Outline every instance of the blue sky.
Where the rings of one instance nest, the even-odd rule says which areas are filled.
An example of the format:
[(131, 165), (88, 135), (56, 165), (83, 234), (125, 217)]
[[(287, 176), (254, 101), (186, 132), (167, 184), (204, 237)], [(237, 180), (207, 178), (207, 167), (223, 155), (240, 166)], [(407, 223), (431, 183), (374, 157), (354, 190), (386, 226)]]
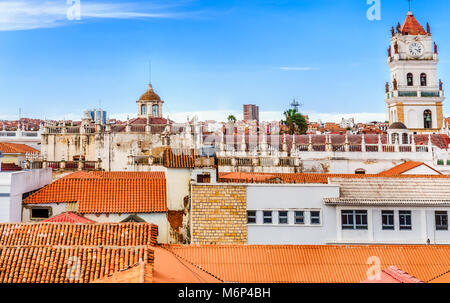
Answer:
[[(113, 117), (123, 118), (136, 113), (136, 100), (145, 90), (149, 80), (149, 60), (152, 60), (152, 84), (165, 101), (164, 112), (176, 120), (185, 120), (185, 116), (196, 114), (201, 118), (224, 119), (228, 113), (241, 113), (243, 103), (257, 103), (265, 120), (278, 119), (295, 96), (304, 104), (302, 111), (314, 119), (335, 120), (353, 115), (360, 121), (377, 119), (385, 121), (387, 112), (384, 100), (384, 84), (389, 78), (386, 56), (391, 26), (404, 21), (408, 8), (407, 0), (381, 0), (381, 21), (369, 21), (365, 15), (369, 7), (366, 0), (264, 0), (236, 0), (124, 1), (81, 0), (81, 21), (71, 21), (66, 18), (67, 0), (32, 1), (22, 0), (0, 1), (0, 119), (17, 118), (19, 106), (24, 116), (42, 118), (81, 118), (83, 110), (101, 105)], [(450, 20), (447, 15), (450, 8), (450, 0), (415, 0), (412, 6), (417, 19), (424, 25), (429, 21), (440, 50), (439, 76), (446, 83), (450, 83)], [(449, 116), (450, 106), (448, 100), (443, 111)]]

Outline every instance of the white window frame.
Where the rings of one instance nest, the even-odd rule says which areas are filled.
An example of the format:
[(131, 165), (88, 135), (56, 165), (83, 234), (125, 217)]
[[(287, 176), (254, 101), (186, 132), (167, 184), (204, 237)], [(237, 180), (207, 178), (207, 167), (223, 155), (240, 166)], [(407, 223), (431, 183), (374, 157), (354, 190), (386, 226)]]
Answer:
[[(341, 226), (342, 230), (368, 230), (369, 228), (369, 219), (368, 217), (369, 215), (367, 210), (342, 209), (344, 210), (341, 210)], [(345, 211), (346, 213), (345, 215), (352, 219), (352, 223), (350, 224), (348, 223), (344, 225), (342, 218), (344, 214)], [(357, 224), (357, 216), (364, 216), (365, 214), (366, 220), (366, 224), (360, 223), (362, 224)]]
[[(246, 211), (256, 211), (257, 223), (249, 223), (247, 218), (247, 226), (264, 226), (287, 227), (323, 227), (323, 209), (313, 208), (315, 209), (249, 209)], [(280, 212), (287, 212), (288, 224), (283, 224), (285, 223), (280, 224), (279, 217)], [(311, 215), (314, 211), (319, 213), (319, 224), (312, 224)], [(296, 212), (303, 212), (303, 224), (296, 223), (295, 218)], [(264, 212), (271, 212), (272, 223), (264, 223)]]
[[(399, 210), (398, 214), (399, 220), (399, 229), (402, 231), (410, 231), (414, 228), (412, 228), (413, 224), (412, 219), (412, 211), (410, 210)], [(402, 216), (405, 216), (410, 218), (410, 223), (409, 225), (403, 224), (402, 226), (401, 220), (402, 222)], [(403, 213), (405, 214), (402, 214)], [(406, 221), (406, 218), (405, 219)]]
[[(393, 210), (381, 210), (381, 220), (382, 230), (385, 231), (395, 231), (395, 211)], [(384, 216), (386, 216), (388, 215), (383, 213), (388, 212), (389, 212), (389, 217), (393, 218), (392, 219), (392, 225), (385, 225), (383, 222)]]
[[(278, 224), (281, 225), (289, 225), (289, 211), (287, 210), (279, 210), (278, 213)], [(286, 219), (286, 223), (282, 223), (281, 220), (281, 218)], [(281, 213), (286, 213), (286, 216), (281, 216)]]
[[(449, 223), (448, 219), (449, 219), (448, 211), (441, 211), (437, 210), (436, 212), (435, 210), (435, 227), (436, 231), (448, 231), (449, 229)], [(438, 224), (437, 220), (438, 216), (444, 216), (446, 217), (447, 225), (438, 225)]]
[[(247, 210), (247, 224), (252, 225), (257, 224), (257, 211), (253, 210)], [(250, 223), (249, 220), (249, 218), (254, 218), (255, 222), (254, 223)], [(249, 213), (250, 212), (254, 212), (254, 216), (250, 216)]]
[[(263, 210), (263, 222), (262, 220), (263, 225), (273, 225), (274, 223), (273, 219), (273, 215), (274, 211), (272, 210)], [(270, 217), (271, 222), (270, 223), (266, 223), (265, 220), (266, 218), (270, 218), (269, 217), (265, 215), (266, 212), (270, 212)]]
[[(296, 210), (293, 212), (294, 216), (294, 225), (305, 225), (305, 211), (301, 210)], [(297, 222), (297, 218), (302, 218), (301, 224)], [(301, 213), (301, 216), (297, 216), (297, 213)]]

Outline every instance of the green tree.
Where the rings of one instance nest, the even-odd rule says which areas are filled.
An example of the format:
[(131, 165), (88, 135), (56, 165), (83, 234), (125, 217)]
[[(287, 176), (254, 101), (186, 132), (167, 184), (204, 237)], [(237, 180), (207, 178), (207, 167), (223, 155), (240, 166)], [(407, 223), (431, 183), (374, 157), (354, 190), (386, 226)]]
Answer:
[(289, 130), (288, 129), (288, 133), (292, 135), (295, 134), (305, 134), (308, 128), (306, 120), (304, 116), (296, 111), (295, 109), (290, 109), (285, 112), (284, 111), (285, 120), (282, 120), (282, 124), (287, 126)]
[(237, 120), (235, 116), (233, 115), (229, 115), (227, 119), (228, 119), (228, 122), (235, 123), (236, 123)]

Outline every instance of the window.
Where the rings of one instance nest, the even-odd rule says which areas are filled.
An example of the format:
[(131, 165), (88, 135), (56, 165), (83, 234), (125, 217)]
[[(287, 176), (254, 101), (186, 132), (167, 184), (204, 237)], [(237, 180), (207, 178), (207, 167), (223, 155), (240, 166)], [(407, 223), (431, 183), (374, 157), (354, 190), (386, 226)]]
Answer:
[(359, 174), (364, 175), (366, 174), (366, 170), (364, 169), (357, 169), (356, 171), (355, 169), (355, 174)]
[(278, 212), (279, 218), (279, 224), (288, 224), (288, 212), (286, 211), (280, 211)]
[(343, 210), (341, 214), (342, 216), (342, 229), (349, 230), (367, 230), (368, 228), (368, 220), (367, 211), (353, 210)]
[(411, 211), (399, 211), (399, 218), (400, 230), (412, 230), (412, 218)]
[(436, 211), (435, 214), (436, 226), (436, 230), (439, 231), (444, 231), (448, 230), (448, 215), (447, 211)]
[(427, 75), (424, 73), (422, 73), (420, 77), (421, 82), (421, 86), (427, 86)]
[(382, 211), (382, 229), (385, 230), (393, 230), (395, 229), (394, 220), (394, 211)]
[(424, 111), (424, 128), (427, 129), (431, 129), (432, 127), (432, 114), (431, 110), (428, 110)]
[(263, 214), (263, 223), (266, 224), (272, 224), (272, 211), (264, 211)]
[(50, 208), (32, 208), (31, 211), (31, 219), (46, 219), (50, 217)]
[(256, 211), (247, 211), (247, 223), (250, 224), (256, 224)]
[(304, 224), (304, 211), (295, 211), (295, 224)]
[(197, 183), (210, 183), (211, 181), (211, 177), (209, 173), (205, 173), (201, 174), (198, 174), (197, 177)]
[(320, 211), (311, 211), (310, 216), (310, 220), (312, 225), (317, 225), (321, 224), (320, 221)]
[(158, 117), (159, 115), (159, 106), (155, 104), (154, 106), (153, 104), (152, 111), (152, 116), (154, 117)]
[(397, 133), (393, 133), (391, 137), (392, 137), (391, 141), (392, 140), (391, 144), (396, 144), (396, 142), (399, 142), (399, 134)]
[(408, 73), (407, 76), (407, 85), (409, 86), (413, 86), (414, 82), (413, 81), (413, 75), (412, 73)]
[(131, 215), (129, 216), (122, 221), (120, 222), (134, 222), (138, 223), (141, 222), (146, 222), (145, 220), (136, 215)]
[(141, 115), (147, 115), (147, 106), (146, 105), (142, 105), (141, 108)]
[(403, 133), (402, 136), (402, 144), (409, 144), (409, 137), (407, 133)]

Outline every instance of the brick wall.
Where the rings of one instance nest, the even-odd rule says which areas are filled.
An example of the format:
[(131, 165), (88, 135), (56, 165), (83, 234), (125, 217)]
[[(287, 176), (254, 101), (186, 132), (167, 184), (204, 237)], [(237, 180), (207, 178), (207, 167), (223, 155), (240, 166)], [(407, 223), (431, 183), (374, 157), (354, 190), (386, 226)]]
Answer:
[(240, 186), (218, 185), (216, 186), (204, 185), (192, 185), (192, 191), (191, 214), (192, 218), (191, 241), (192, 244), (247, 244), (247, 226), (246, 203), (246, 186)]

